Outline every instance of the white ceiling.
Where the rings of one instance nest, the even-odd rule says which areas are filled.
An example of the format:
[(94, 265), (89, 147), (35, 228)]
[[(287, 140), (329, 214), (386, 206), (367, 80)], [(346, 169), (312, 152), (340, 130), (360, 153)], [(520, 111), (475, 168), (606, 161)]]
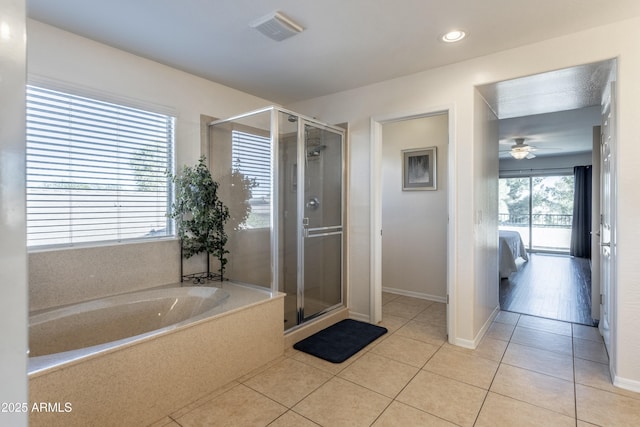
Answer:
[[(634, 0), (246, 0), (27, 0), (28, 17), (283, 105), (378, 82), (640, 15), (640, 1)], [(580, 108), (597, 104), (602, 74), (600, 69), (588, 68), (565, 73), (561, 71), (543, 78), (534, 76), (485, 86), (483, 94), (500, 118), (537, 115), (537, 119), (513, 119), (509, 122), (502, 121), (500, 138), (505, 146), (514, 135), (531, 138), (534, 145), (550, 140), (557, 146), (558, 137), (564, 136), (564, 153), (585, 150), (571, 144), (584, 138), (575, 136), (575, 127), (591, 119), (570, 115), (579, 123), (574, 123), (567, 118), (558, 123), (546, 112)], [(248, 25), (273, 11), (280, 11), (306, 28), (302, 33), (280, 42), (272, 41)], [(459, 44), (446, 44), (438, 40), (440, 35), (453, 28), (465, 29), (469, 36)], [(558, 106), (558, 102), (566, 99), (566, 91), (572, 91), (573, 106)], [(588, 76), (583, 86), (571, 84), (576, 75)], [(596, 85), (588, 84), (595, 75)], [(552, 87), (556, 96), (546, 93)]]

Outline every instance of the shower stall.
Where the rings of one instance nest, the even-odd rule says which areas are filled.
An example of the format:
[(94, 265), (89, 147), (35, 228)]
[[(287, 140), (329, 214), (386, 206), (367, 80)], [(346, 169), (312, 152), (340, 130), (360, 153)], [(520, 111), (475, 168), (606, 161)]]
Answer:
[(264, 287), (285, 293), (284, 330), (290, 330), (313, 318), (343, 306), (344, 130), (278, 107), (269, 107), (228, 119), (214, 121), (209, 124), (209, 142), (206, 154), (214, 179), (220, 183), (219, 196), (230, 209), (231, 219), (227, 225), (229, 255), (224, 276), (235, 282)]

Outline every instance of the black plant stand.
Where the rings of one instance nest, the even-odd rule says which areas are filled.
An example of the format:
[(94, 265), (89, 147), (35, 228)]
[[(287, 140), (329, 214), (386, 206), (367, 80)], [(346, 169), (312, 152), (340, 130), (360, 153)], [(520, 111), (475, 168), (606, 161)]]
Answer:
[(181, 284), (187, 281), (191, 282), (195, 285), (203, 285), (213, 281), (223, 282), (224, 280), (223, 275), (211, 272), (210, 269), (210, 253), (206, 253), (207, 267), (205, 272), (201, 272), (188, 274), (184, 274), (184, 265), (183, 249), (181, 244), (180, 249), (180, 258), (181, 256), (180, 270)]

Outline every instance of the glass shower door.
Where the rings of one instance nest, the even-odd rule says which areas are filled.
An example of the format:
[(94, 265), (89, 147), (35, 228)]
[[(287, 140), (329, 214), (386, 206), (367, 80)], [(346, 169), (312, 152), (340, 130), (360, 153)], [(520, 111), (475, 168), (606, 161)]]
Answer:
[(303, 131), (304, 149), (299, 155), (299, 162), (304, 165), (300, 173), (301, 182), (305, 183), (299, 204), (302, 220), (300, 260), (299, 297), (299, 324), (342, 303), (342, 248), (343, 230), (342, 226), (343, 210), (343, 174), (342, 170), (343, 158), (343, 135), (331, 129), (305, 122)]

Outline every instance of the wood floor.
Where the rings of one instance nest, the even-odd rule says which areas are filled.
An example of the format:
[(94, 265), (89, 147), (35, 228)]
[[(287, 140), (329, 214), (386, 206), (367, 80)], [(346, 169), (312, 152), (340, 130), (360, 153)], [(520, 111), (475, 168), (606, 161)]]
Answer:
[(519, 271), (513, 274), (507, 279), (502, 279), (500, 283), (500, 305), (503, 310), (588, 325), (594, 324), (591, 314), (591, 273), (588, 259), (576, 258), (560, 255), (538, 254), (529, 254), (529, 261), (523, 264)]

